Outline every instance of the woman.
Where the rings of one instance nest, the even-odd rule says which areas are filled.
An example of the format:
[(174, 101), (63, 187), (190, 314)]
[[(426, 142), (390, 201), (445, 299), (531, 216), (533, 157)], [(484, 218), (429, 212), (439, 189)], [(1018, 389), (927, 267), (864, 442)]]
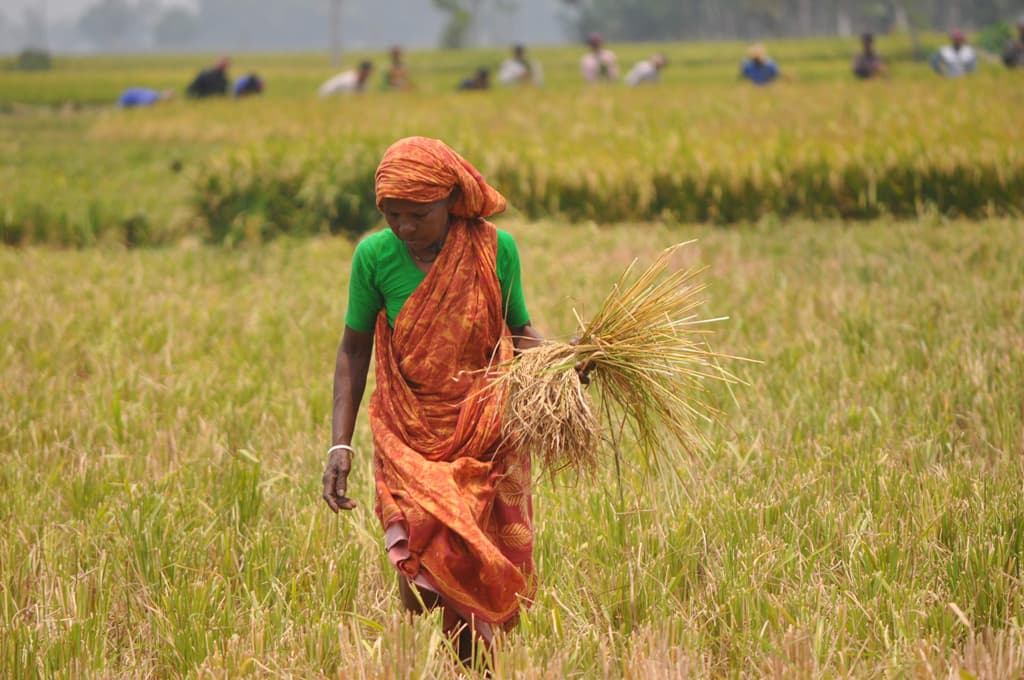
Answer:
[(386, 151), (376, 174), (376, 199), (389, 228), (362, 240), (353, 256), (346, 324), (337, 357), (334, 385), (333, 437), (323, 481), (323, 497), (333, 512), (352, 509), (356, 503), (346, 496), (347, 480), (354, 453), (351, 442), (374, 342), (377, 346), (376, 387), (368, 409), (374, 445), (375, 509), (385, 531), (385, 548), (399, 575), (402, 602), (411, 612), (440, 605), (446, 632), (459, 635), (460, 656), (466, 658), (474, 634), (489, 644), (495, 628), (512, 627), (535, 591), (529, 456), (501, 435), (505, 396), (499, 389), (487, 389), (495, 370), (519, 351), (542, 341), (531, 325), (522, 295), (517, 248), (512, 237), (485, 220), (505, 209), (505, 200), (471, 165), (441, 141), (414, 136), (397, 142)]

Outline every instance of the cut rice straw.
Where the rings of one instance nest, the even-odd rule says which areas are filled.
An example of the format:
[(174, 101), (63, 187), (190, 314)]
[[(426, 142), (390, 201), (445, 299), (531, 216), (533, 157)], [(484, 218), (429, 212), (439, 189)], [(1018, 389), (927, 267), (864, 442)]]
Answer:
[[(627, 427), (647, 454), (654, 456), (667, 449), (666, 435), (686, 452), (693, 452), (703, 440), (699, 423), (713, 421), (720, 413), (704, 399), (708, 379), (732, 384), (740, 381), (721, 367), (720, 359), (736, 358), (717, 354), (708, 347), (707, 336), (712, 332), (706, 325), (726, 318), (699, 319), (705, 285), (698, 280), (706, 268), (670, 270), (670, 262), (678, 250), (694, 242), (690, 241), (665, 249), (648, 269), (635, 274), (636, 260), (627, 268), (591, 320), (584, 323), (576, 313), (579, 328), (575, 342), (551, 342), (522, 352), (494, 382), (507, 388), (509, 397), (504, 427), (506, 436), (518, 439), (550, 473), (567, 467), (579, 473), (592, 473), (600, 463), (601, 438), (611, 439), (617, 447)], [(605, 423), (601, 422), (580, 379), (580, 372), (587, 374), (606, 408)], [(610, 422), (615, 412), (622, 416), (622, 423)]]

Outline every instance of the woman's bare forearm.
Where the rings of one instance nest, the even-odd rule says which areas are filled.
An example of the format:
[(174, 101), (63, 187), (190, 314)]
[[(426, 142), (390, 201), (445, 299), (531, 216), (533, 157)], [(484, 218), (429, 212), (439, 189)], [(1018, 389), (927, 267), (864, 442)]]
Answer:
[(364, 394), (372, 351), (372, 335), (359, 333), (347, 328), (338, 350), (334, 380), (332, 430), (332, 445), (343, 444), (351, 444), (359, 408)]
[[(346, 326), (338, 351), (336, 361), (332, 417), (332, 445), (351, 445), (358, 410), (364, 393), (372, 349), (373, 335), (357, 332)], [(322, 497), (334, 513), (356, 508), (356, 501), (347, 497), (348, 478), (353, 458), (351, 449), (331, 449), (322, 479), (323, 488)]]

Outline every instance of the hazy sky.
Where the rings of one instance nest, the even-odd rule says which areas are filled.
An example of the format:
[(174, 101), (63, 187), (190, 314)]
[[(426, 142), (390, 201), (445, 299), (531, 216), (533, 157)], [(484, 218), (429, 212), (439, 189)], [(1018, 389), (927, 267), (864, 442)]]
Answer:
[[(45, 7), (49, 20), (70, 19), (77, 18), (85, 8), (94, 3), (97, 0), (0, 0), (0, 7), (8, 16), (20, 17), (25, 7)], [(160, 4), (167, 6), (178, 5), (196, 7), (196, 0), (160, 0)]]
[[(396, 44), (422, 48), (436, 45), (447, 17), (429, 0), (342, 0), (342, 43), (349, 48), (378, 47)], [(518, 0), (518, 9), (507, 13), (499, 11), (486, 2), (473, 38), (480, 45), (506, 45), (518, 41), (533, 44), (550, 44), (566, 40), (558, 14), (559, 0)], [(84, 10), (100, 0), (0, 0), (0, 10), (9, 20), (15, 31), (0, 36), (0, 47), (10, 50), (23, 48), (23, 38), (17, 33), (27, 7), (44, 9), (50, 27), (64, 26), (63, 30), (50, 33), (51, 46), (57, 51), (85, 51), (96, 48), (73, 28)], [(260, 37), (247, 35), (243, 26), (240, 30), (245, 36), (225, 45), (231, 49), (258, 48)], [(305, 44), (326, 47), (326, 27), (311, 32), (306, 41), (292, 40), (291, 44)], [(155, 0), (161, 5), (197, 8), (200, 0)], [(225, 36), (231, 32), (218, 29)], [(291, 0), (276, 0), (285, 4)]]

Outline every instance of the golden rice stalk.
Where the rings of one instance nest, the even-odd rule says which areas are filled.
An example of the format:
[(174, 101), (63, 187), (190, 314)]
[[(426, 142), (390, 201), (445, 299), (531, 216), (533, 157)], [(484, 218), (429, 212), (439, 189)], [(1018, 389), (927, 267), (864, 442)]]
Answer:
[(578, 360), (573, 346), (565, 343), (548, 343), (522, 353), (500, 379), (508, 388), (508, 398), (504, 430), (505, 436), (515, 436), (540, 462), (542, 467), (551, 472), (567, 467), (589, 472), (594, 469), (602, 429), (584, 386), (573, 368)]
[[(647, 270), (634, 274), (635, 262), (624, 272), (590, 322), (581, 322), (575, 343), (553, 342), (522, 352), (496, 381), (508, 388), (509, 399), (504, 427), (506, 436), (515, 437), (539, 459), (542, 467), (552, 472), (567, 467), (582, 473), (592, 471), (599, 463), (599, 444), (603, 435), (617, 441), (626, 424), (649, 455), (661, 450), (666, 433), (685, 450), (692, 451), (701, 438), (698, 421), (712, 421), (718, 412), (703, 400), (706, 380), (737, 382), (718, 362), (723, 357), (709, 349), (705, 324), (723, 319), (700, 319), (697, 314), (705, 287), (698, 279), (704, 268), (669, 270), (673, 254), (693, 241), (667, 248)], [(612, 407), (606, 411), (608, 420), (614, 411), (624, 417), (623, 423), (600, 422), (588, 394), (575, 369), (585, 367), (602, 403)]]

